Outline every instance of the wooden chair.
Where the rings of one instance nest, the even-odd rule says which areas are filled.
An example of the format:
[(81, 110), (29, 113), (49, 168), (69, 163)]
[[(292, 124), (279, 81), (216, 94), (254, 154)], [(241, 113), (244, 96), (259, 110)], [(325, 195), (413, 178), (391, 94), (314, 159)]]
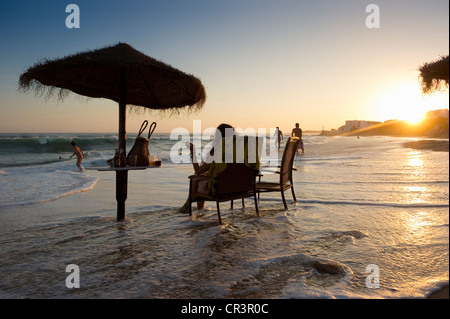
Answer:
[(298, 146), (299, 142), (299, 138), (295, 137), (290, 137), (287, 142), (284, 150), (283, 155), (279, 169), (276, 173), (280, 175), (279, 182), (261, 182), (261, 175), (259, 175), (259, 182), (256, 183), (256, 190), (258, 193), (258, 200), (261, 192), (281, 192), (284, 208), (287, 209), (286, 199), (284, 193), (286, 190), (291, 189), (294, 202), (296, 198), (294, 190), (292, 175), (292, 171), (296, 170), (293, 166), (295, 156)]

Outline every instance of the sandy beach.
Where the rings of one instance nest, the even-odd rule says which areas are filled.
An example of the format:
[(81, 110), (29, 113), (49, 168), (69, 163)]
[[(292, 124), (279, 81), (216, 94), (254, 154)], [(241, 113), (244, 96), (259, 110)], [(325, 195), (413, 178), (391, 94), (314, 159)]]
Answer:
[(404, 146), (410, 148), (421, 150), (430, 150), (444, 152), (448, 152), (449, 150), (449, 141), (448, 139), (446, 140), (421, 140), (409, 142), (404, 143)]

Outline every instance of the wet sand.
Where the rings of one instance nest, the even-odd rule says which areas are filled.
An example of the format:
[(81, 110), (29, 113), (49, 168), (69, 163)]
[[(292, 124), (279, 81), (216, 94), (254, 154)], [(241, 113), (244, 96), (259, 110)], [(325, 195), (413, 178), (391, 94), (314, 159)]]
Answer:
[(410, 148), (422, 150), (429, 150), (445, 152), (449, 152), (449, 140), (417, 140), (419, 141), (408, 142), (404, 143), (404, 146)]

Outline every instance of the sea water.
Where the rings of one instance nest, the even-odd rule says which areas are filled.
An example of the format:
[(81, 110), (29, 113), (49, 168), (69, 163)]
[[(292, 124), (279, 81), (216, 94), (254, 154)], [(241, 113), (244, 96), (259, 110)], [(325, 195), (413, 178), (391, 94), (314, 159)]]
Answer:
[[(207, 203), (207, 209), (193, 212), (193, 216), (177, 213), (187, 198), (189, 175), (193, 174), (192, 165), (185, 163), (173, 164), (169, 153), (175, 143), (168, 134), (155, 133), (150, 140), (149, 153), (162, 156), (162, 167), (129, 172), (125, 222), (116, 222), (115, 173), (95, 171), (113, 156), (118, 143), (116, 134), (0, 134), (0, 298), (422, 298), (448, 282), (449, 236), (448, 152), (421, 151), (402, 147), (409, 138), (385, 137), (324, 137), (306, 134), (304, 141), (306, 154), (295, 158), (294, 186), (297, 202), (293, 204), (291, 192), (287, 191), (288, 210), (284, 211), (280, 194), (262, 194), (259, 206), (261, 217), (257, 218), (252, 199), (245, 201), (245, 209), (238, 200), (231, 211), (229, 203), (221, 203), (223, 225), (218, 224), (215, 203)], [(80, 171), (69, 157), (72, 153), (70, 141), (75, 141), (85, 152), (84, 171)], [(80, 288), (68, 288), (66, 266), (76, 264), (80, 269)], [(263, 170), (263, 180), (276, 181), (279, 176)], [(129, 151), (136, 137), (130, 134), (126, 142)]]

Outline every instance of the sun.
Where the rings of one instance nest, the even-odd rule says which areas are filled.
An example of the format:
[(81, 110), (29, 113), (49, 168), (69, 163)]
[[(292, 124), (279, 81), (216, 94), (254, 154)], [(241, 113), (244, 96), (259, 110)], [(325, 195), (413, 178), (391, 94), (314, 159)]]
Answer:
[(402, 119), (412, 125), (419, 124), (425, 117), (425, 113), (419, 113), (419, 112), (417, 113), (405, 114)]
[(369, 105), (370, 109), (369, 111), (371, 119), (381, 121), (394, 120), (405, 121), (413, 125), (419, 124), (425, 117), (426, 113), (432, 110), (443, 109), (449, 107), (449, 92), (440, 92), (427, 95), (422, 94), (420, 85), (416, 78), (408, 78), (400, 81), (392, 82), (376, 91), (370, 100)]
[(421, 93), (419, 84), (409, 83), (399, 83), (391, 86), (378, 94), (378, 95), (375, 99), (373, 107), (375, 108), (374, 112), (381, 118), (385, 120), (389, 120), (393, 119), (402, 121), (406, 121), (411, 124), (416, 124), (423, 120), (426, 112), (430, 110), (425, 97)]

